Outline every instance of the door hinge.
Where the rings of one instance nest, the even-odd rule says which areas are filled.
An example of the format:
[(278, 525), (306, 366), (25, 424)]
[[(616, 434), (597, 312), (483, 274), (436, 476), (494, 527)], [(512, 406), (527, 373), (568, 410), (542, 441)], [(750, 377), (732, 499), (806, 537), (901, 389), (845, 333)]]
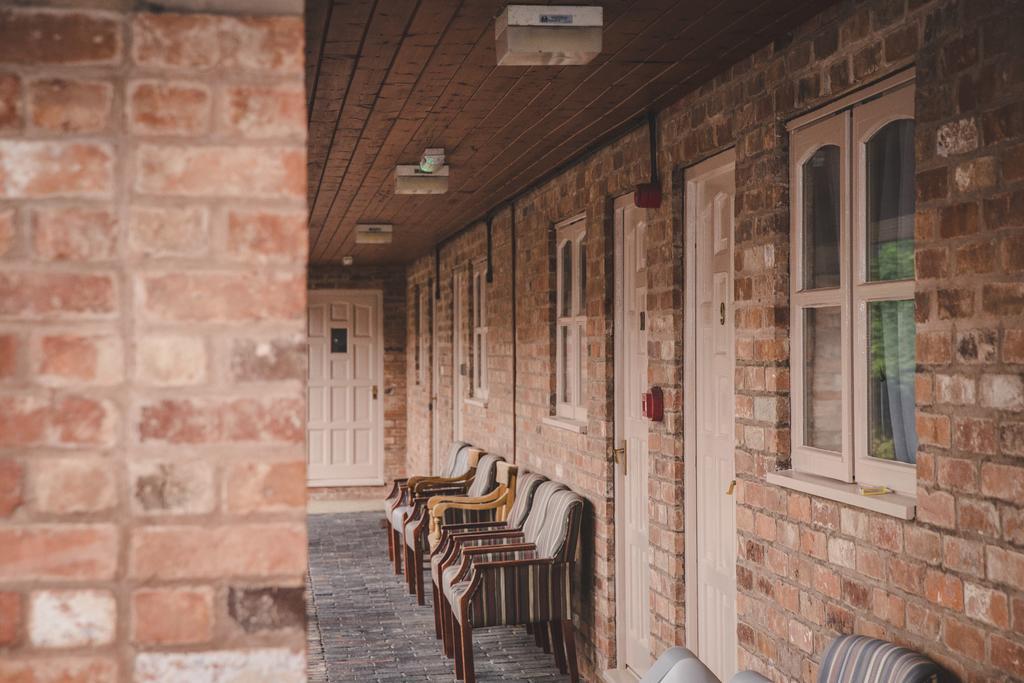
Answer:
[(615, 464), (621, 465), (623, 477), (627, 474), (628, 469), (627, 462), (627, 447), (626, 442), (623, 442), (623, 446), (620, 448), (614, 448), (613, 451)]

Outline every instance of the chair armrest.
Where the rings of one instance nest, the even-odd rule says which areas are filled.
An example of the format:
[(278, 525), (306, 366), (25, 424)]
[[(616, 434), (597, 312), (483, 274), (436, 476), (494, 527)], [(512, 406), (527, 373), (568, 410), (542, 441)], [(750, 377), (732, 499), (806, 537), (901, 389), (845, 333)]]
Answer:
[[(506, 493), (500, 486), (490, 492), (482, 496), (475, 497), (436, 495), (432, 497), (427, 506), (432, 510), (437, 506), (444, 504), (462, 509), (485, 509), (496, 507), (501, 504)], [(472, 507), (470, 506), (487, 506), (485, 507)]]
[(408, 480), (407, 485), (414, 493), (418, 493), (419, 488), (423, 486), (453, 484), (465, 483), (471, 480), (475, 473), (475, 469), (470, 469), (465, 473), (456, 477), (413, 477)]

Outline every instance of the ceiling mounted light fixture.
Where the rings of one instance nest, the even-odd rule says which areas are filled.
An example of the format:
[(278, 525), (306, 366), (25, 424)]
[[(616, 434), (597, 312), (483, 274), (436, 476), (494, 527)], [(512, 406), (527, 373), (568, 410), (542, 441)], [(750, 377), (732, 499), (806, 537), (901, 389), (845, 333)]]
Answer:
[(354, 257), (350, 255), (342, 256), (341, 262), (343, 266), (352, 266), (354, 262)]
[(444, 164), (435, 171), (429, 173), (422, 171), (419, 165), (398, 165), (395, 172), (395, 194), (402, 195), (442, 194), (448, 191), (449, 171), (449, 166)]
[(444, 166), (445, 160), (445, 152), (444, 148), (427, 148), (424, 152), (419, 164), (420, 170), (425, 173), (435, 173)]
[(603, 8), (598, 6), (532, 5), (508, 5), (495, 21), (495, 31), (497, 64), (501, 66), (543, 66), (586, 65), (601, 53), (603, 33)]
[(392, 242), (393, 225), (389, 224), (358, 224), (355, 239), (356, 244), (388, 244)]

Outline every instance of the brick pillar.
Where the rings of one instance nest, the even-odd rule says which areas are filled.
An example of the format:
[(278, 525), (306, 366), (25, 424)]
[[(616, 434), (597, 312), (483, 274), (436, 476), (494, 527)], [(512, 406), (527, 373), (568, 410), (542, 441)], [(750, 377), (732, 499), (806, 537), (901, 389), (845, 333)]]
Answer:
[(278, 681), (305, 681), (302, 579), (306, 564), (303, 357), (306, 246), (305, 127), (302, 18), (151, 14), (25, 8), (0, 10), (0, 679), (75, 682), (207, 680), (214, 668), (232, 676), (252, 665)]

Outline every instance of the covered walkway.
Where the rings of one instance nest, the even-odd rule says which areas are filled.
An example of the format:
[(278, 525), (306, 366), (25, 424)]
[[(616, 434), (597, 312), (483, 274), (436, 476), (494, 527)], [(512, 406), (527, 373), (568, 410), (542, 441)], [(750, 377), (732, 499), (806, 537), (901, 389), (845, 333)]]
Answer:
[[(414, 596), (408, 595), (402, 578), (392, 575), (378, 524), (379, 512), (320, 515), (309, 516), (309, 539), (310, 605), (308, 665), (310, 683), (340, 683), (380, 681), (451, 682), (453, 665), (442, 655), (434, 630), (429, 593), (427, 606), (417, 606)], [(544, 654), (522, 628), (481, 629), (474, 639), (478, 682), (507, 681), (555, 683), (569, 678), (558, 673), (553, 656)]]

